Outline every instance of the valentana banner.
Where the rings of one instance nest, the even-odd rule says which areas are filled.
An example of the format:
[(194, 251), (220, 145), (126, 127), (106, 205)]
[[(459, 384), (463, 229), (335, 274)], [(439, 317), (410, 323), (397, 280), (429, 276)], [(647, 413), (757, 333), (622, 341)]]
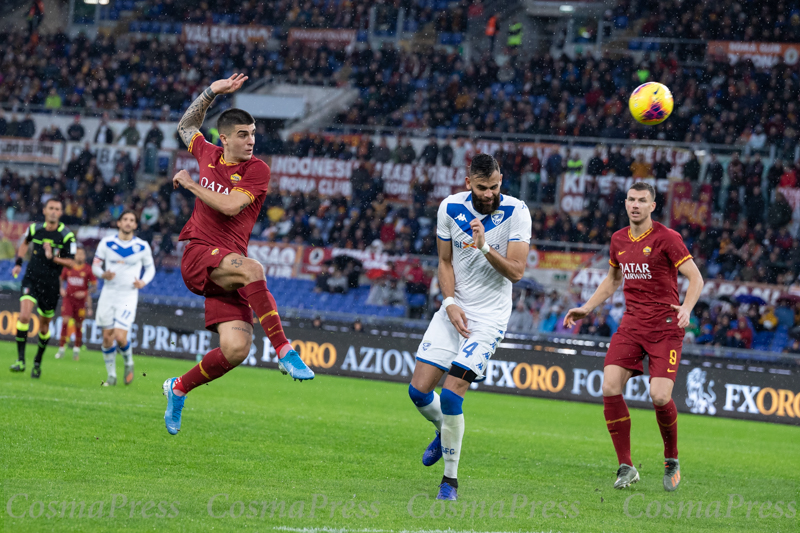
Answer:
[(770, 68), (778, 64), (781, 60), (789, 66), (797, 64), (800, 57), (800, 44), (792, 43), (752, 42), (724, 41), (708, 41), (708, 56), (727, 57), (729, 62), (733, 64), (745, 59), (751, 59), (756, 68)]
[(672, 189), (670, 209), (671, 225), (673, 228), (685, 222), (691, 225), (706, 228), (710, 222), (712, 209), (712, 187), (708, 184), (701, 185), (699, 189), (697, 198), (693, 198), (692, 185), (688, 182), (673, 182), (671, 185)]
[(292, 43), (297, 41), (309, 44), (324, 44), (334, 48), (343, 48), (356, 40), (357, 33), (356, 30), (338, 29), (314, 29), (290, 28), (288, 36), (288, 42)]
[(188, 43), (215, 44), (227, 44), (257, 42), (264, 42), (270, 39), (271, 32), (271, 27), (252, 25), (232, 25), (232, 26), (216, 24), (212, 25), (188, 24), (183, 24), (182, 35), (184, 41)]

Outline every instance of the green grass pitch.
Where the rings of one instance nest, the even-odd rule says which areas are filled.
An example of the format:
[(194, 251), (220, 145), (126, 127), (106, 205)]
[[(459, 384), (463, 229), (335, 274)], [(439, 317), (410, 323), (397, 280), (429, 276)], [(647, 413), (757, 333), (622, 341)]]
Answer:
[[(320, 375), (311, 383), (297, 383), (275, 371), (243, 367), (188, 395), (181, 433), (170, 437), (164, 427), (161, 382), (190, 368), (192, 362), (137, 356), (135, 382), (130, 386), (100, 387), (106, 372), (99, 352), (84, 352), (79, 362), (54, 359), (54, 347), (46, 353), (41, 380), (22, 374), (0, 373), (2, 485), (1, 530), (12, 532), (43, 531), (314, 531), (370, 532), (447, 530), (485, 532), (527, 531), (623, 532), (708, 531), (798, 531), (797, 509), (800, 498), (800, 429), (794, 427), (681, 414), (679, 423), (683, 485), (671, 495), (662, 490), (662, 446), (653, 412), (632, 409), (634, 459), (643, 479), (629, 491), (613, 490), (616, 459), (602, 418), (602, 406), (473, 392), (465, 400), (466, 431), (459, 475), (459, 503), (439, 506), (433, 502), (444, 465), (425, 468), (419, 459), (434, 432), (409, 401), (406, 385)], [(15, 360), (12, 343), (0, 343), (0, 361), (7, 367)], [(29, 344), (28, 364), (36, 348)]]

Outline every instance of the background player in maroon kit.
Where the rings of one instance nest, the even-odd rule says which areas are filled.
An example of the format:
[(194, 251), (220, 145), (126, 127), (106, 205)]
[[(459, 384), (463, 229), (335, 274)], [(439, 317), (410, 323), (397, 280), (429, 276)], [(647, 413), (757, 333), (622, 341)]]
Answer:
[[(677, 409), (671, 396), (680, 360), (684, 328), (689, 325), (691, 313), (701, 293), (703, 285), (702, 277), (679, 234), (650, 218), (655, 207), (653, 187), (643, 182), (636, 182), (628, 192), (625, 205), (631, 226), (614, 233), (610, 246), (610, 269), (608, 275), (589, 300), (583, 306), (569, 310), (564, 320), (565, 327), (573, 327), (576, 321), (585, 317), (612, 295), (623, 281), (627, 308), (617, 332), (613, 336), (605, 358), (603, 389), (605, 419), (619, 460), (615, 488), (624, 488), (639, 480), (639, 474), (632, 464), (630, 446), (630, 415), (622, 394), (629, 377), (643, 374), (643, 357), (649, 355), (650, 392), (665, 447), (665, 472), (663, 483), (666, 491), (675, 491), (680, 481), (677, 442)], [(683, 304), (679, 305), (677, 278), (678, 271), (689, 279), (689, 287)]]
[(248, 79), (245, 75), (234, 74), (231, 78), (215, 81), (191, 104), (179, 124), (178, 130), (182, 139), (199, 163), (200, 182), (195, 182), (185, 170), (178, 172), (173, 179), (174, 188), (183, 187), (196, 196), (193, 214), (179, 236), (180, 240), (187, 241), (180, 268), (186, 285), (192, 292), (205, 296), (205, 327), (220, 334), (220, 346), (206, 354), (201, 362), (181, 377), (168, 379), (163, 387), (168, 400), (165, 421), (168, 432), (175, 435), (180, 428), (182, 408), (186, 393), (198, 386), (218, 378), (242, 362), (248, 356), (253, 336), (253, 310), (277, 353), (280, 370), (299, 380), (313, 379), (314, 375), (292, 348), (284, 334), (275, 301), (267, 287), (263, 266), (257, 261), (247, 257), (247, 247), (250, 235), (266, 195), (270, 174), (267, 164), (253, 156), (255, 121), (249, 113), (233, 108), (222, 113), (217, 122), (222, 148), (207, 142), (199, 131), (207, 110), (217, 95), (233, 93)]
[(82, 342), (82, 325), (84, 318), (92, 316), (91, 295), (96, 288), (97, 280), (92, 271), (90, 265), (86, 264), (86, 257), (85, 250), (79, 246), (76, 251), (73, 268), (64, 268), (61, 275), (62, 289), (61, 287), (62, 305), (61, 315), (62, 321), (59, 349), (55, 357), (60, 358), (64, 356), (65, 347), (69, 337), (69, 325), (70, 319), (74, 320), (75, 334), (75, 341), (73, 349), (73, 359), (78, 361)]

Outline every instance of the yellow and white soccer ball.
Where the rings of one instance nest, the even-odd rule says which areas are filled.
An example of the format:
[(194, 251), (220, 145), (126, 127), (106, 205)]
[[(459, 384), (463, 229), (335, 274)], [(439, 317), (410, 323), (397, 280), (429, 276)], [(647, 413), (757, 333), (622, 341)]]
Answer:
[(629, 99), (629, 109), (634, 119), (640, 123), (646, 125), (654, 125), (659, 124), (666, 120), (670, 115), (673, 109), (673, 98), (671, 92), (665, 85), (655, 82), (647, 82), (636, 88)]

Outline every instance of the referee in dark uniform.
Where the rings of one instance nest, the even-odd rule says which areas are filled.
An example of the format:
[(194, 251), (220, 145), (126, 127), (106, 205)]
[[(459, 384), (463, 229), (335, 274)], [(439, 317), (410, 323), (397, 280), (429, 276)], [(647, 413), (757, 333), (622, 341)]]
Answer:
[(39, 339), (38, 348), (31, 374), (31, 378), (39, 378), (41, 374), (40, 366), (46, 346), (51, 336), (49, 325), (54, 316), (60, 293), (60, 275), (64, 267), (72, 268), (77, 245), (74, 234), (59, 220), (62, 214), (62, 204), (60, 200), (49, 199), (44, 206), (45, 223), (31, 224), (18, 250), (15, 264), (12, 273), (15, 278), (19, 275), (24, 257), (33, 242), (31, 257), (24, 277), (22, 281), (19, 318), (17, 322), (16, 338), (18, 349), (18, 361), (9, 368), (13, 372), (23, 372), (25, 368), (25, 347), (32, 314), (35, 305), (40, 316)]

